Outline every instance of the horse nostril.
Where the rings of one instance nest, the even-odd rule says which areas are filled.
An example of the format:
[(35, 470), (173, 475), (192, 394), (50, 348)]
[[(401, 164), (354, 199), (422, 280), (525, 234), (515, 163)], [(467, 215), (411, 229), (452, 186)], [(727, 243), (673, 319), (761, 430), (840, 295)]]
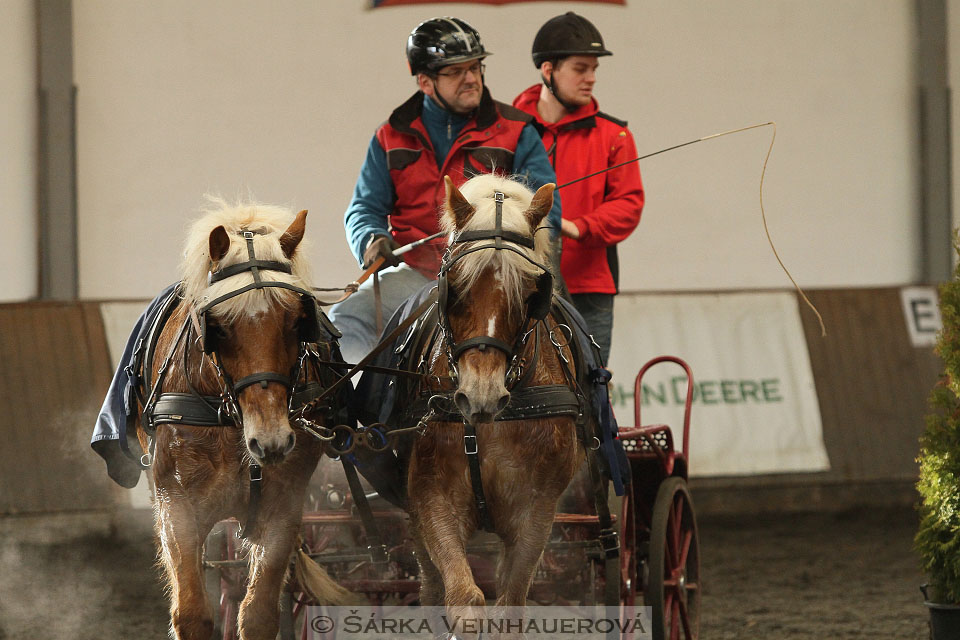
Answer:
[(497, 403), (497, 413), (499, 413), (505, 409), (509, 402), (510, 398), (509, 392), (500, 397)]
[(265, 458), (265, 452), (263, 448), (259, 442), (256, 438), (251, 438), (248, 443), (248, 447), (255, 457), (261, 459)]
[(284, 456), (288, 455), (294, 448), (296, 441), (295, 435), (296, 434), (292, 433), (288, 436), (286, 445), (283, 452)]
[(454, 396), (455, 403), (461, 413), (465, 417), (469, 417), (471, 410), (470, 402), (469, 399), (465, 393), (457, 391)]

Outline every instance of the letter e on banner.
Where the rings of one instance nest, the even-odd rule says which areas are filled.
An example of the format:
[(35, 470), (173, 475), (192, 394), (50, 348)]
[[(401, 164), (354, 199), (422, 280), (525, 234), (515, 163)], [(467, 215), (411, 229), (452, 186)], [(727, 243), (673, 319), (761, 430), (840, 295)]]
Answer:
[(906, 287), (901, 290), (901, 297), (905, 319), (911, 342), (914, 347), (931, 347), (935, 345), (937, 335), (942, 327), (942, 321), (938, 304), (938, 297), (936, 291), (933, 287)]

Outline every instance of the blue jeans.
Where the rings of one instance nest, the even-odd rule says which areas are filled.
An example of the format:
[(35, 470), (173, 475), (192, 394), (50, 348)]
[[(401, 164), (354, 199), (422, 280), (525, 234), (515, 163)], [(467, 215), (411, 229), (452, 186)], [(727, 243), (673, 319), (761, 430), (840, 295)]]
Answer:
[(603, 364), (608, 364), (611, 347), (613, 320), (613, 294), (593, 293), (581, 293), (579, 294), (571, 294), (571, 299), (575, 307), (586, 322), (588, 330), (600, 348)]
[[(361, 285), (358, 291), (342, 302), (331, 307), (327, 315), (332, 322), (343, 335), (340, 341), (341, 352), (346, 362), (353, 364), (362, 358), (377, 344), (379, 337), (376, 326), (375, 300), (372, 276)], [(387, 268), (379, 272), (381, 295), (381, 307), (384, 325), (406, 299), (421, 289), (432, 280), (402, 262), (398, 267)]]

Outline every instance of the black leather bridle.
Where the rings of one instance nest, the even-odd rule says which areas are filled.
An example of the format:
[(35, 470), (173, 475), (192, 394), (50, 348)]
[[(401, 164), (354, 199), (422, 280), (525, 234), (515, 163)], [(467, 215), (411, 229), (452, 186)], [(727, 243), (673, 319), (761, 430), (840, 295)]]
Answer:
[[(276, 261), (258, 260), (255, 254), (253, 240), (257, 233), (243, 228), (239, 233), (245, 240), (249, 260), (209, 273), (208, 281), (210, 285), (241, 273), (250, 272), (254, 278), (253, 282), (224, 294), (208, 302), (198, 309), (191, 307), (190, 313), (199, 337), (201, 347), (212, 363), (220, 381), (224, 411), (238, 427), (243, 425), (237, 397), (244, 389), (258, 383), (264, 388), (270, 383), (282, 384), (287, 390), (291, 405), (289, 409), (292, 415), (293, 389), (302, 373), (306, 345), (321, 340), (323, 331), (337, 339), (341, 335), (318, 308), (312, 292), (292, 284), (280, 281), (263, 279), (260, 270), (266, 270), (292, 274), (291, 265)], [(235, 381), (222, 367), (219, 352), (220, 330), (212, 325), (209, 314), (214, 307), (252, 289), (281, 288), (293, 291), (299, 294), (304, 316), (298, 323), (298, 341), (300, 345), (300, 354), (289, 375), (276, 372), (257, 372)]]
[[(502, 192), (495, 192), (495, 229), (464, 231), (454, 236), (443, 258), (438, 278), (438, 317), (452, 375), (457, 380), (459, 376), (457, 363), (462, 354), (471, 349), (482, 351), (492, 348), (503, 352), (507, 358), (508, 368), (506, 375), (508, 389), (515, 385), (519, 378), (516, 369), (523, 349), (531, 332), (549, 313), (552, 298), (553, 276), (550, 268), (536, 261), (520, 248), (535, 249), (533, 237), (502, 229), (502, 209), (505, 196)], [(449, 320), (450, 286), (448, 281), (450, 270), (465, 256), (481, 250), (510, 251), (519, 255), (542, 271), (538, 277), (536, 290), (526, 301), (526, 315), (512, 344), (488, 335), (475, 336), (456, 343)], [(479, 243), (472, 246), (464, 246), (469, 243)]]

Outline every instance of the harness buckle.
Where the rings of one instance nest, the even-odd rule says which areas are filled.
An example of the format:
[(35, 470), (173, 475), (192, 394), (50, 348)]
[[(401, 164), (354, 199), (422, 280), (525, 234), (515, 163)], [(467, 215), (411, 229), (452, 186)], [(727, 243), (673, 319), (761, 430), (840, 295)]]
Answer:
[(605, 558), (613, 558), (618, 557), (620, 546), (617, 531), (611, 528), (601, 530), (599, 537)]
[(381, 544), (379, 545), (368, 545), (367, 549), (374, 564), (383, 564), (389, 562), (389, 552), (386, 545)]
[(474, 455), (478, 454), (477, 439), (476, 435), (464, 435), (464, 450), (465, 454), (470, 455)]

